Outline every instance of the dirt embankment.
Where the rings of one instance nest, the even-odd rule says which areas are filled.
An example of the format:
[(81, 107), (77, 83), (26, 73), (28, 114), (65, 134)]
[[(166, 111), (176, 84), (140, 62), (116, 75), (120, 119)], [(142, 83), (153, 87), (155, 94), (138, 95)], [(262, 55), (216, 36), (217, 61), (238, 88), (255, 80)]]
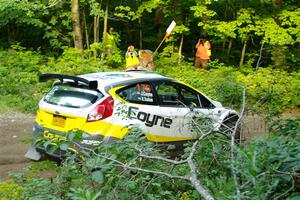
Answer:
[(9, 173), (14, 172), (19, 172), (23, 170), (23, 168), (29, 165), (30, 161), (24, 157), (24, 153), (25, 154), (30, 144), (23, 142), (31, 136), (34, 119), (34, 115), (28, 115), (17, 113), (11, 114), (1, 114), (0, 117), (0, 180), (4, 180), (9, 177)]

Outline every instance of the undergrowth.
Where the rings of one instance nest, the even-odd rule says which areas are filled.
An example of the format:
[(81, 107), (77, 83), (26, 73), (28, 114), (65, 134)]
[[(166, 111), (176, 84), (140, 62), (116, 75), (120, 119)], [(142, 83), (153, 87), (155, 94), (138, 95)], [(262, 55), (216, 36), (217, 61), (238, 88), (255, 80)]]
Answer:
[[(189, 173), (188, 165), (173, 165), (162, 161), (149, 159), (140, 159), (135, 148), (142, 148), (145, 153), (155, 156), (167, 156), (162, 151), (140, 136), (138, 132), (127, 137), (122, 141), (111, 144), (103, 144), (94, 149), (95, 154), (91, 154), (84, 160), (76, 161), (70, 157), (63, 162), (59, 168), (52, 162), (33, 163), (24, 173), (12, 175), (10, 180), (5, 181), (0, 184), (0, 198), (5, 199), (79, 199), (85, 200), (95, 199), (174, 199), (183, 200), (202, 199), (197, 192), (188, 181), (126, 168), (113, 161), (127, 163), (127, 166), (171, 173), (178, 176)], [(253, 140), (249, 144), (236, 147), (236, 157), (234, 164), (237, 174), (242, 199), (281, 199), (294, 200), (300, 198), (299, 176), (300, 168), (299, 134), (300, 130), (300, 117), (292, 119), (274, 121), (271, 127), (272, 132), (268, 138)], [(229, 146), (228, 140), (219, 136), (212, 135), (197, 147), (194, 159), (197, 166), (197, 176), (216, 199), (229, 200), (236, 198), (235, 187), (231, 174), (231, 168)], [(50, 169), (57, 172), (49, 177), (39, 177), (37, 174)], [(183, 159), (189, 155), (191, 144), (187, 144), (184, 155), (176, 159)], [(66, 144), (65, 142), (58, 143), (58, 147)]]
[[(92, 156), (80, 162), (70, 159), (65, 160), (59, 168), (52, 163), (31, 164), (24, 173), (11, 175), (11, 179), (0, 183), (0, 199), (7, 199), (171, 199), (187, 200), (200, 198), (195, 189), (186, 180), (171, 179), (155, 174), (126, 169), (116, 165), (108, 159)], [(157, 71), (180, 80), (186, 82), (214, 99), (221, 101), (224, 105), (240, 109), (242, 94), (240, 85), (247, 85), (247, 107), (271, 117), (278, 114), (287, 108), (299, 107), (300, 72), (289, 73), (279, 69), (267, 68), (259, 68), (256, 75), (252, 67), (246, 66), (241, 67), (225, 66), (216, 62), (211, 62), (209, 71), (194, 68), (191, 63), (184, 62), (180, 64), (171, 59), (160, 58), (156, 63)], [(253, 141), (248, 144), (237, 147), (235, 165), (238, 176), (242, 199), (283, 199), (294, 200), (300, 198), (299, 178), (300, 164), (299, 146), (300, 118), (292, 119), (275, 121), (270, 128), (271, 135), (267, 138)], [(38, 76), (43, 73), (53, 73), (80, 74), (114, 70), (121, 71), (124, 67), (114, 68), (108, 67), (106, 63), (88, 56), (81, 52), (73, 49), (65, 49), (64, 53), (58, 58), (46, 57), (37, 52), (29, 51), (16, 47), (11, 52), (0, 51), (0, 112), (20, 111), (25, 112), (34, 112), (37, 108), (38, 101), (51, 88), (51, 83), (38, 83)], [(197, 163), (198, 177), (216, 199), (235, 199), (235, 185), (231, 175), (231, 167), (228, 141), (221, 137), (212, 136), (207, 140), (203, 141), (196, 151), (194, 159)], [(118, 143), (99, 146), (97, 150), (99, 154), (104, 153), (108, 157), (149, 169), (165, 170), (176, 175), (188, 173), (187, 165), (174, 166), (165, 163), (144, 159), (136, 159), (137, 154), (131, 147), (137, 144), (141, 145), (145, 151), (155, 155), (163, 155), (153, 145), (133, 135)], [(35, 174), (52, 169), (56, 173), (49, 177), (40, 177)], [(187, 145), (186, 152), (191, 148)]]

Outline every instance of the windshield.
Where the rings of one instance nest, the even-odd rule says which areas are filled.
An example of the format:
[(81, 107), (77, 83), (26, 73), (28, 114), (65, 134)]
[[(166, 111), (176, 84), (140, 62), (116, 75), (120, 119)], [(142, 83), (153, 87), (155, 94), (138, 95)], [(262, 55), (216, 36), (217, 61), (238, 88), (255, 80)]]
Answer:
[(65, 107), (82, 108), (87, 107), (91, 105), (97, 101), (99, 99), (103, 97), (103, 95), (99, 92), (92, 90), (67, 86), (63, 85), (58, 85), (53, 87), (51, 91), (44, 97), (44, 101), (48, 103)]

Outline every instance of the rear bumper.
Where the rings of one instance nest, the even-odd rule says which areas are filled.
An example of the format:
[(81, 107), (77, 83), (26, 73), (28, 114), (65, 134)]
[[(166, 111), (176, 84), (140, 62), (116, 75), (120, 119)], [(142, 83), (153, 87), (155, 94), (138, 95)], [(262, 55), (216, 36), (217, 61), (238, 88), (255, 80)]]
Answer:
[[(60, 139), (65, 140), (66, 134), (66, 133), (46, 128), (35, 122), (33, 126), (33, 136), (36, 141), (47, 139), (50, 139), (54, 142), (52, 142), (47, 146), (47, 150), (43, 145), (34, 145), (33, 147), (38, 153), (45, 154), (58, 159), (64, 159), (73, 155), (78, 155), (80, 156), (89, 154), (91, 150), (100, 145), (104, 142), (107, 143), (112, 143), (119, 140), (118, 138), (110, 137), (104, 137), (98, 134), (94, 134), (82, 133), (83, 139), (79, 141), (73, 141), (77, 144), (75, 146), (75, 144), (69, 147), (68, 150), (62, 150), (57, 146), (56, 141), (60, 141)], [(51, 146), (56, 146), (56, 147), (55, 151), (51, 152), (47, 151), (48, 148), (51, 148)]]
[[(107, 137), (106, 135), (104, 138), (104, 136), (97, 134), (91, 134), (84, 132), (83, 133), (83, 139), (82, 141), (78, 141), (79, 143), (84, 145), (85, 144), (88, 146), (92, 146), (93, 144), (97, 144), (99, 141), (100, 143), (103, 141), (106, 143), (110, 143), (115, 141), (119, 141), (121, 139), (111, 136)], [(50, 133), (55, 138), (64, 138), (66, 134), (65, 132), (62, 132), (47, 128), (46, 128), (35, 122), (33, 126), (33, 137), (36, 139), (42, 139), (46, 138), (45, 135), (45, 133)], [(52, 139), (51, 137), (47, 137), (47, 138)], [(95, 141), (94, 143), (92, 142)]]

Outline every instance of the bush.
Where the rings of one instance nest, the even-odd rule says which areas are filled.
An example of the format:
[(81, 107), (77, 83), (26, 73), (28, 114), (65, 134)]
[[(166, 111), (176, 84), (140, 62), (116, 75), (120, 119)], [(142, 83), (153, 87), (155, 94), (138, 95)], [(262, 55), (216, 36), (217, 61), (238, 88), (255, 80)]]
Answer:
[(251, 199), (289, 199), (286, 197), (300, 197), (300, 188), (297, 182), (299, 181), (300, 163), (300, 153), (299, 149), (300, 145), (300, 117), (293, 119), (286, 119), (273, 122), (272, 127), (272, 133), (270, 137), (266, 139), (253, 141), (238, 153), (238, 158), (236, 163), (242, 185), (242, 191), (244, 191), (245, 198), (247, 197)]

